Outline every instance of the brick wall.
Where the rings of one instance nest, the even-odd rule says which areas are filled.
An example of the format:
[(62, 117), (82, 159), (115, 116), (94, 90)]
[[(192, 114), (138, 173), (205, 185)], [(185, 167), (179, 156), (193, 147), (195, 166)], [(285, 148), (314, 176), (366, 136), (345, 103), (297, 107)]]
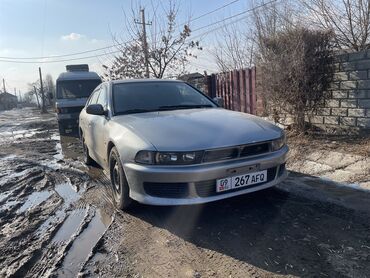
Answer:
[(313, 124), (330, 128), (348, 128), (366, 130), (370, 130), (370, 50), (365, 51), (336, 55), (335, 59), (335, 69), (334, 78), (329, 91), (331, 98), (326, 100), (324, 107), (320, 108), (314, 116), (308, 117), (308, 120)]

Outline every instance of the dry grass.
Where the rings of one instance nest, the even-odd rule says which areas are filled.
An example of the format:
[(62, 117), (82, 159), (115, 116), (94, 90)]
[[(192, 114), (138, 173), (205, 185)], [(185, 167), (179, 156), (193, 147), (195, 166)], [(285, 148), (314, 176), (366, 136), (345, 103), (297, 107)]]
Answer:
[(369, 157), (370, 155), (370, 135), (366, 136), (345, 135), (311, 134), (298, 134), (292, 131), (287, 133), (287, 138), (289, 146), (293, 149), (298, 150), (296, 155), (304, 155), (313, 151), (322, 150), (328, 150), (351, 154), (362, 155), (360, 156)]

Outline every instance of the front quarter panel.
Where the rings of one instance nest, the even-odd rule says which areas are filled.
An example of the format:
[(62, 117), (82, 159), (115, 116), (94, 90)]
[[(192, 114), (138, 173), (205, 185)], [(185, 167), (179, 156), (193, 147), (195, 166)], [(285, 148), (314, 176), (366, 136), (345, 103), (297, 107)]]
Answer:
[[(134, 162), (135, 158), (137, 152), (141, 150), (151, 150), (156, 151), (155, 147), (148, 141), (144, 138), (134, 132), (131, 128), (127, 127), (123, 124), (119, 124), (112, 120), (109, 124), (109, 142), (113, 144), (117, 149), (120, 155), (122, 165), (129, 163)], [(108, 158), (109, 154), (109, 149), (107, 149), (107, 158)], [(109, 158), (107, 160), (107, 167), (108, 169)]]

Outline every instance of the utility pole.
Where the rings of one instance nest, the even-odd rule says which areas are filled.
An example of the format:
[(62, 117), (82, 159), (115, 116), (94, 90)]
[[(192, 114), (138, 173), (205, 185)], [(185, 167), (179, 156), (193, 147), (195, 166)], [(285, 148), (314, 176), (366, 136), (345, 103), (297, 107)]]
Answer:
[(5, 79), (4, 78), (2, 79), (3, 85), (3, 92), (6, 93), (5, 83)]
[(16, 93), (16, 88), (14, 88), (14, 94), (17, 98), (17, 102), (18, 101), (17, 92)]
[(147, 23), (145, 20), (145, 12), (144, 8), (140, 10), (141, 16), (141, 23), (139, 20), (135, 20), (136, 25), (137, 24), (141, 24), (142, 26), (142, 39), (141, 37), (143, 47), (145, 68), (146, 70), (145, 77), (148, 78), (149, 78), (149, 64), (148, 55), (149, 57), (148, 50), (147, 40), (146, 31), (146, 25), (150, 25), (153, 23), (149, 22)]
[(38, 106), (39, 109), (40, 107), (40, 103), (38, 98), (36, 86), (32, 86), (34, 87), (34, 91), (36, 98)]
[(21, 99), (18, 101), (22, 102), (21, 90), (18, 90), (19, 99)]
[(39, 67), (39, 71), (40, 83), (40, 87), (42, 98), (42, 104), (41, 113), (46, 113), (45, 103), (45, 99), (43, 87), (42, 75), (41, 71), (41, 67)]

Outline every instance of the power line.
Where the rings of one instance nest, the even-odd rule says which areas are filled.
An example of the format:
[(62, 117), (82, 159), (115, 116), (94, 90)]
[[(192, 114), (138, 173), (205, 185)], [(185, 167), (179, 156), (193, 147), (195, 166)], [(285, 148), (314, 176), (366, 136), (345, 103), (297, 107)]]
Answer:
[[(200, 34), (198, 34), (194, 36), (190, 36), (189, 39), (194, 39), (200, 37), (205, 36), (224, 27), (238, 22), (242, 19), (246, 18), (248, 16), (246, 15), (242, 17), (235, 20), (231, 21), (226, 24), (221, 25), (212, 29), (206, 31)], [(248, 10), (241, 13), (239, 13), (239, 15), (243, 13), (250, 12), (275, 2), (279, 1), (281, 0), (274, 0), (261, 5), (260, 5)], [(197, 30), (203, 29), (210, 26), (217, 24), (235, 17), (235, 16), (236, 15), (232, 16), (214, 23), (209, 24), (205, 26), (198, 28)]]
[(68, 54), (55, 55), (51, 56), (25, 57), (8, 57), (0, 56), (0, 59), (6, 59), (23, 60), (42, 59), (48, 59), (65, 57), (70, 56), (74, 56), (89, 53), (98, 51), (103, 50), (114, 47), (121, 46), (130, 42), (135, 41), (133, 40), (119, 44), (114, 44), (109, 46), (93, 49), (85, 51), (72, 53)]
[[(230, 19), (232, 19), (239, 16), (250, 12), (266, 6), (275, 2), (280, 1), (278, 0), (274, 0), (267, 2), (260, 5), (244, 11), (233, 15), (223, 19), (209, 24), (192, 30), (192, 32), (195, 32), (209, 27), (220, 23)], [(239, 18), (237, 21), (240, 20)]]
[[(67, 54), (63, 54), (50, 56), (44, 56), (24, 57), (16, 57), (0, 56), (0, 59), (22, 60), (48, 59), (59, 58), (64, 57), (75, 56), (79, 55), (98, 51), (108, 49), (114, 47), (121, 46), (128, 43), (132, 42), (135, 40), (131, 40), (126, 42), (114, 44), (99, 48), (78, 52), (71, 53)], [(215, 9), (198, 16), (188, 21), (191, 22), (195, 21), (208, 15), (214, 13), (231, 5), (241, 0), (235, 0), (228, 3)], [(178, 25), (183, 25), (187, 23), (189, 23), (187, 22), (182, 23), (184, 24), (180, 24)]]
[[(0, 57), (0, 62), (21, 63), (32, 63), (30, 64), (39, 63), (52, 63), (65, 62), (79, 60), (99, 57), (118, 53), (122, 50), (118, 50), (100, 54), (89, 56), (74, 58), (58, 60), (44, 61), (21, 61), (21, 58), (19, 58), (15, 61), (5, 57)], [(260, 5), (236, 14), (215, 22), (206, 25), (198, 28), (191, 32), (195, 32), (226, 21), (239, 16), (258, 9), (266, 6), (280, 0), (273, 0)], [(222, 28), (227, 25), (235, 23), (239, 21), (244, 17), (235, 20), (222, 25), (195, 36), (190, 36), (189, 39), (192, 39), (203, 36)], [(97, 50), (88, 50), (90, 51), (79, 52), (82, 53), (86, 53), (95, 51)], [(52, 57), (44, 58), (48, 59), (58, 57), (57, 55)], [(105, 47), (99, 49), (107, 49), (113, 46)], [(59, 57), (64, 57), (67, 55), (59, 55)], [(128, 43), (128, 42), (120, 44), (115, 45), (122, 45)], [(78, 55), (77, 53), (72, 55)], [(24, 58), (27, 59), (32, 59), (30, 58)]]
[(79, 60), (93, 58), (104, 56), (112, 54), (120, 53), (122, 51), (120, 50), (115, 50), (117, 51), (113, 51), (102, 54), (100, 54), (89, 56), (74, 58), (58, 60), (46, 61), (25, 61), (15, 60), (17, 61), (11, 60), (6, 60), (0, 59), (0, 62), (20, 63), (27, 63), (31, 64), (40, 63), (52, 63), (65, 62)]
[[(201, 15), (196, 17), (189, 20), (189, 22), (193, 22), (199, 19), (216, 12), (229, 6), (241, 0), (235, 0), (233, 1), (232, 1), (228, 3), (213, 10)], [(184, 23), (178, 25), (183, 25), (187, 23), (188, 22), (184, 22)]]

